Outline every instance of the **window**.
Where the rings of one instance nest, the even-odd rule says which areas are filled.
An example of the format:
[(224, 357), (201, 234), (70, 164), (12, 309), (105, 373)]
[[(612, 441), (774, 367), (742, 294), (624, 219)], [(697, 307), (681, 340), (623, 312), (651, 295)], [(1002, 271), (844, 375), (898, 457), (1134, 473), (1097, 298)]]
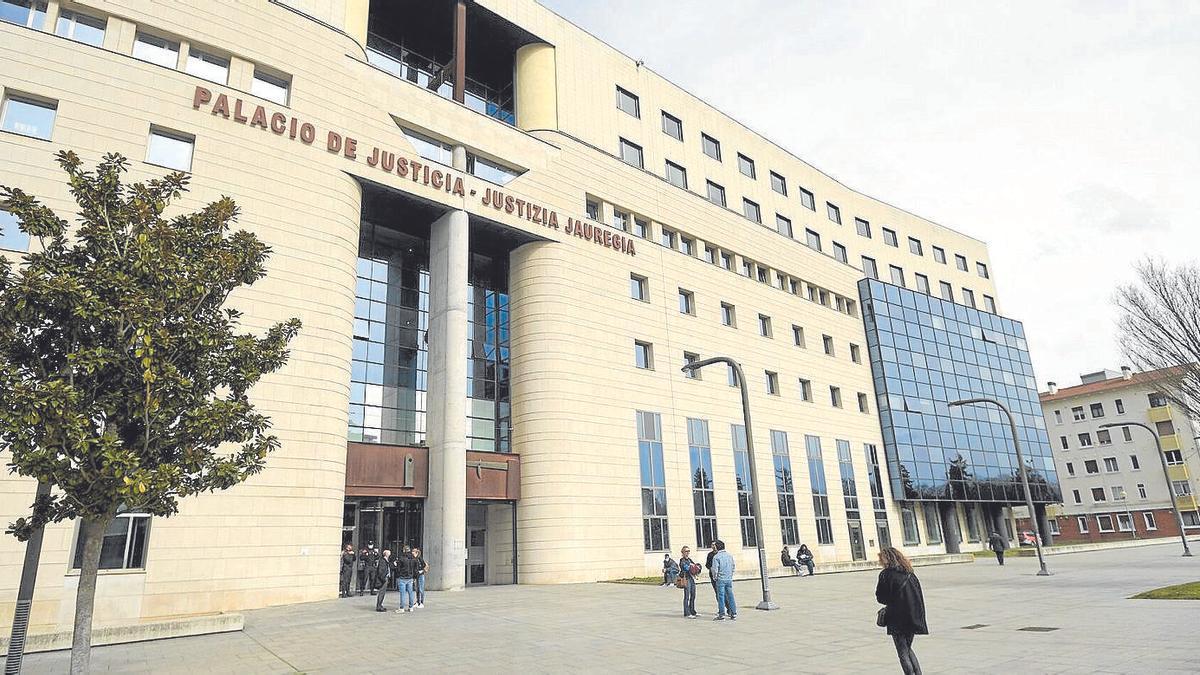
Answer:
[(1195, 527), (1200, 526), (1200, 515), (1195, 509), (1190, 511), (1182, 511), (1181, 514), (1185, 528), (1190, 527)]
[(669, 538), (661, 424), (660, 414), (656, 413), (639, 411), (636, 413), (641, 477), (641, 492), (644, 550), (649, 551), (665, 551), (670, 549)]
[(1068, 462), (1064, 465), (1069, 476), (1074, 476), (1075, 472), (1074, 467), (1072, 462)]
[(868, 397), (866, 393), (859, 392), (857, 395), (858, 404), (858, 408), (861, 413), (869, 413), (868, 401)]
[(861, 363), (861, 351), (859, 345), (851, 343), (850, 346), (850, 350), (851, 360), (855, 363)]
[(843, 263), (848, 263), (848, 255), (846, 247), (836, 242), (832, 242), (833, 251), (833, 255), (836, 260)]
[(942, 248), (935, 246), (932, 247), (933, 256), (936, 262), (943, 264), (946, 264), (947, 261), (945, 252)]
[(799, 378), (801, 401), (812, 402), (812, 394), (811, 381), (804, 378)]
[(768, 269), (760, 265), (757, 268), (757, 278), (759, 282), (764, 283), (768, 283)]
[(1145, 488), (1145, 484), (1138, 483), (1137, 487), (1139, 498), (1143, 500), (1147, 498), (1147, 493)]
[(735, 387), (739, 386), (738, 383), (737, 371), (731, 365), (727, 365), (727, 376), (728, 386)]
[(882, 228), (882, 237), (885, 244), (894, 247), (898, 247), (898, 238), (896, 232), (888, 228)]
[(831, 356), (836, 356), (834, 339), (828, 335), (823, 335), (822, 338), (824, 353)]
[(1073, 416), (1074, 421), (1081, 421), (1086, 419), (1086, 416), (1084, 412), (1084, 408), (1081, 406), (1076, 406), (1071, 409)]
[(1092, 498), (1094, 502), (1101, 502), (1106, 501), (1107, 498), (1104, 490), (1101, 486), (1096, 488), (1092, 488), (1091, 491)]
[(268, 73), (257, 67), (254, 72), (251, 93), (259, 97), (287, 106), (289, 98), (290, 82), (288, 78)]
[(0, 21), (11, 23), (38, 30), (42, 28), (46, 10), (46, 3), (42, 0), (0, 0)]
[(177, 67), (178, 60), (179, 44), (173, 41), (139, 32), (136, 36), (132, 54), (135, 58), (173, 69)]
[(56, 116), (57, 103), (27, 97), (16, 94), (7, 94), (3, 101), (3, 109), (0, 113), (0, 129), (20, 135), (46, 140), (50, 140)]
[(586, 207), (586, 215), (589, 219), (598, 221), (600, 218), (600, 204), (590, 199), (586, 201), (585, 209)]
[(1169, 450), (1163, 452), (1164, 457), (1168, 465), (1179, 465), (1183, 464), (1182, 454), (1180, 450)]
[(717, 251), (715, 247), (705, 245), (704, 258), (705, 262), (716, 265), (717, 260)]
[(695, 539), (697, 547), (709, 547), (718, 537), (710, 443), (707, 421), (688, 418), (687, 423), (689, 452), (695, 523)]
[(1114, 457), (1108, 457), (1103, 459), (1104, 464), (1106, 472), (1115, 472), (1119, 471), (1119, 465), (1117, 459)]
[(916, 287), (919, 292), (927, 295), (931, 294), (931, 290), (929, 280), (927, 276), (919, 273), (914, 273)]
[(925, 502), (922, 507), (928, 544), (938, 544), (942, 543), (942, 534), (939, 509), (937, 503)]
[(751, 489), (751, 483), (746, 435), (744, 426), (731, 424), (732, 442), (734, 457), (735, 479), (739, 508), (741, 539), (743, 547), (757, 547), (756, 526), (753, 493)]
[(955, 256), (956, 264), (957, 268), (962, 271), (967, 271), (968, 267), (966, 258), (964, 256), (956, 254)]
[(804, 327), (793, 325), (792, 326), (794, 346), (805, 347)]
[(1099, 418), (1104, 417), (1104, 411), (1102, 403), (1091, 403), (1090, 406), (1090, 411), (1092, 418)]
[(640, 104), (638, 96), (635, 95), (619, 86), (616, 86), (616, 104), (619, 109), (636, 118), (640, 118)]
[(739, 170), (742, 174), (754, 179), (756, 178), (756, 173), (754, 161), (746, 156), (739, 153), (738, 156), (738, 166)]
[(740, 274), (748, 278), (752, 278), (754, 266), (753, 262), (743, 257), (741, 264)]
[(814, 250), (820, 252), (822, 249), (821, 237), (818, 233), (810, 229), (806, 229), (806, 245)]
[(106, 27), (106, 20), (71, 11), (62, 10), (57, 21), (56, 34), (80, 42), (98, 47), (102, 46)]
[(1113, 524), (1113, 520), (1111, 515), (1098, 515), (1096, 518), (1099, 532), (1114, 532)]
[(635, 274), (630, 274), (630, 290), (631, 298), (637, 300), (645, 302), (649, 302), (648, 291), (648, 278)]
[(1061, 410), (1053, 410), (1056, 425), (1061, 425), (1063, 421)]
[(185, 66), (186, 72), (206, 80), (223, 85), (228, 83), (229, 59), (199, 50), (193, 47), (189, 52)]
[(964, 304), (970, 307), (975, 308), (976, 304), (973, 290), (964, 287), (962, 290), (963, 305)]
[(1186, 480), (1172, 480), (1172, 491), (1177, 496), (1186, 496), (1191, 494), (1190, 483)]
[(732, 270), (732, 254), (725, 252), (721, 252), (720, 259), (721, 267), (726, 270)]
[[(700, 359), (698, 354), (685, 351), (683, 355), (684, 364), (689, 365), (694, 363)], [(690, 369), (684, 371), (685, 377), (689, 379), (693, 379), (697, 380), (701, 379), (701, 369)]]
[(814, 515), (816, 524), (818, 544), (824, 545), (833, 544), (833, 532), (828, 499), (828, 493), (822, 456), (822, 451), (819, 437), (806, 434), (805, 439)]
[(771, 323), (771, 319), (768, 315), (758, 314), (758, 320), (760, 335), (766, 337), (772, 337)]
[(811, 210), (815, 211), (815, 199), (813, 193), (801, 187), (802, 188), (798, 188), (802, 205)]
[(994, 298), (988, 295), (984, 294), (983, 296), (984, 304), (984, 309), (989, 313), (996, 314), (997, 311)]
[(871, 227), (869, 222), (860, 218), (855, 218), (856, 231), (858, 235), (868, 238), (872, 238)]
[(721, 161), (721, 150), (719, 141), (706, 134), (702, 134), (702, 149), (705, 154), (718, 161)]
[(1159, 407), (1167, 405), (1167, 400), (1161, 393), (1155, 392), (1149, 394), (1147, 396), (1150, 407)]
[(1125, 408), (1123, 402), (1123, 400), (1118, 398), (1114, 401), (1116, 413), (1120, 415), (1125, 413)]
[(776, 228), (779, 233), (789, 238), (793, 238), (793, 229), (791, 220), (779, 214), (776, 214)]
[(916, 515), (914, 507), (910, 505), (902, 505), (901, 510), (903, 537), (903, 545), (908, 546), (920, 545), (920, 540)]
[(986, 264), (982, 262), (977, 262), (977, 272), (979, 276), (986, 279), (989, 278), (989, 274), (988, 269)]
[(1157, 528), (1154, 512), (1143, 512), (1142, 514), (1144, 522), (1145, 530), (1156, 530)]
[(1081, 503), (1081, 496), (1079, 490), (1075, 489), (1076, 490), (1072, 490), (1073, 498), (1074, 503), (1079, 504)]
[(875, 260), (866, 256), (861, 257), (862, 266), (865, 276), (874, 279), (879, 279), (878, 269)]
[(758, 204), (748, 199), (743, 198), (743, 212), (745, 217), (750, 220), (757, 223), (761, 223), (761, 212)]
[(725, 189), (721, 186), (709, 180), (707, 182), (707, 197), (709, 201), (722, 207), (726, 206)]
[(620, 158), (626, 163), (639, 168), (643, 168), (643, 152), (642, 147), (623, 138), (620, 138)]
[(676, 244), (676, 233), (673, 231), (663, 227), (660, 232), (660, 244), (665, 248), (674, 249)]
[(1088, 521), (1087, 517), (1083, 516), (1079, 516), (1077, 519), (1077, 523), (1078, 531), (1085, 534), (1089, 532), (1088, 525)]
[(772, 190), (782, 195), (786, 196), (787, 194), (786, 181), (784, 177), (772, 171), (770, 174), (770, 181)]
[(902, 287), (906, 287), (903, 269), (895, 265), (889, 265), (889, 267), (891, 282), (896, 285)]
[(833, 407), (840, 408), (842, 407), (842, 401), (840, 388), (836, 386), (830, 386), (829, 390), (830, 394), (831, 404)]
[(635, 217), (634, 220), (634, 228), (632, 234), (643, 239), (647, 239), (650, 234), (650, 225), (648, 221)]
[(1061, 532), (1060, 531), (1058, 522), (1056, 518), (1051, 518), (1046, 522), (1048, 522), (1049, 530), (1052, 535), (1056, 536), (1060, 536)]
[(952, 287), (950, 283), (943, 281), (939, 282), (940, 293), (940, 297), (946, 301), (953, 302), (954, 298)]
[(631, 218), (630, 214), (619, 209), (613, 209), (613, 220), (612, 225), (613, 227), (622, 231), (629, 231)]
[(1098, 464), (1096, 460), (1085, 460), (1085, 469), (1088, 474), (1095, 474), (1099, 472)]
[(1140, 470), (1140, 463), (1137, 455), (1129, 455), (1130, 464), (1131, 466), (1131, 470)]
[(4, 250), (24, 252), (28, 250), (29, 236), (19, 229), (18, 220), (15, 214), (5, 210), (0, 210), (0, 250)]
[(909, 236), (908, 240), (910, 252), (911, 253), (918, 256), (923, 256), (923, 250), (921, 242), (917, 239)]
[(1167, 436), (1175, 434), (1175, 430), (1173, 424), (1169, 419), (1155, 423), (1156, 430), (1159, 436)]
[(782, 541), (785, 546), (795, 545), (799, 543), (799, 536), (794, 495), (795, 491), (786, 432), (770, 430), (773, 463), (775, 475), (782, 536)]
[(635, 340), (635, 364), (637, 368), (653, 370), (653, 346), (649, 343)]
[(1062, 449), (1065, 450), (1069, 449), (1068, 438), (1065, 436), (1060, 436), (1060, 440)]
[(722, 302), (720, 305), (721, 311), (721, 320), (723, 325), (732, 327), (736, 327), (736, 317), (734, 305)]
[(194, 137), (187, 135), (151, 126), (147, 151), (146, 162), (151, 164), (181, 171), (191, 171)]
[(1101, 445), (1110, 445), (1112, 442), (1111, 435), (1110, 431), (1106, 429), (1097, 430), (1096, 434), (1097, 442)]
[(766, 387), (766, 392), (770, 395), (779, 395), (779, 390), (778, 373), (771, 371), (764, 371)]
[(829, 220), (838, 224), (841, 224), (840, 208), (832, 203), (827, 202), (827, 216)]
[(1115, 485), (1110, 487), (1111, 497), (1113, 501), (1123, 501), (1125, 497), (1123, 486), (1119, 485)]
[(665, 134), (679, 141), (683, 141), (683, 132), (681, 120), (662, 110), (662, 129)]
[(860, 519), (859, 504), (849, 442), (838, 438), (836, 442), (839, 466), (839, 475), (841, 482), (844, 504), (847, 520), (856, 521)]
[[(127, 512), (118, 514), (109, 525), (102, 538), (99, 569), (141, 569), (145, 567), (146, 556), (148, 545), (148, 534), (151, 516), (144, 513)], [(80, 569), (82, 562), (83, 546), (77, 535), (72, 569)]]
[(679, 246), (678, 251), (690, 257), (695, 257), (695, 240), (686, 236), (680, 235), (679, 240)]
[(678, 289), (679, 299), (679, 309), (680, 313), (690, 315), (695, 315), (695, 304), (693, 292), (681, 288)]
[(686, 189), (688, 185), (687, 180), (687, 173), (685, 168), (666, 159), (665, 177), (667, 181), (679, 188)]

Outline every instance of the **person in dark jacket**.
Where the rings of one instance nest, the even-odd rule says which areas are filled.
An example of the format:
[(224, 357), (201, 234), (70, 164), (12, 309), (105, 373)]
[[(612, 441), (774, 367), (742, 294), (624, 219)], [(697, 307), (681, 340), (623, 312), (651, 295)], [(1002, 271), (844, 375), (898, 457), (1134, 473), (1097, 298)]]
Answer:
[(414, 583), (417, 569), (417, 562), (410, 551), (403, 551), (397, 558), (395, 565), (395, 575), (400, 597), (399, 606), (395, 613), (411, 612), (415, 603)]
[(902, 552), (892, 547), (884, 547), (879, 554), (879, 562), (883, 568), (879, 576), (876, 591), (876, 601), (885, 606), (885, 623), (888, 635), (892, 637), (904, 675), (921, 675), (921, 668), (912, 647), (914, 636), (928, 634), (922, 589), (919, 580), (913, 571), (911, 563)]
[(424, 557), (420, 548), (414, 547), (412, 550), (412, 555), (415, 561), (416, 578), (415, 579), (416, 603), (415, 608), (424, 608), (426, 574), (430, 568), (428, 562)]
[[(679, 561), (679, 573), (685, 581), (683, 604), (683, 618), (694, 618), (698, 616), (695, 607), (695, 596), (696, 592), (695, 579), (696, 575), (699, 571), (699, 567), (690, 557), (690, 548), (685, 546), (681, 550), (681, 557)], [(696, 573), (692, 572), (695, 565)]]
[(997, 532), (993, 531), (990, 535), (988, 541), (989, 547), (995, 554), (999, 565), (1004, 566), (1005, 541)]
[(808, 571), (808, 576), (812, 576), (814, 573), (814, 557), (809, 547), (805, 544), (801, 544), (797, 554), (797, 562), (802, 565), (806, 566)]
[(705, 567), (708, 571), (710, 582), (713, 588), (714, 596), (715, 598), (717, 594), (717, 586), (713, 561), (718, 551), (715, 541), (711, 545), (709, 553), (707, 555)]
[(368, 577), (372, 576), (373, 562), (373, 555), (374, 549), (373, 542), (369, 542), (368, 545), (363, 547), (359, 553), (356, 565), (356, 579), (357, 595), (362, 596), (368, 583)]
[(787, 546), (782, 549), (781, 556), (781, 563), (784, 567), (793, 569), (794, 573), (798, 575), (803, 567), (799, 562), (791, 557), (790, 552)]
[(377, 588), (376, 597), (377, 597), (376, 608), (376, 612), (385, 612), (383, 605), (384, 599), (392, 573), (391, 550), (384, 550), (381, 557), (377, 558), (374, 566), (371, 571), (371, 583), (373, 588)]
[(350, 588), (357, 557), (353, 549), (353, 544), (346, 544), (340, 557), (339, 582), (339, 597), (343, 598), (351, 596)]
[(664, 554), (663, 567), (663, 586), (670, 586), (674, 585), (676, 579), (679, 575), (679, 567), (675, 560), (670, 557), (669, 553)]

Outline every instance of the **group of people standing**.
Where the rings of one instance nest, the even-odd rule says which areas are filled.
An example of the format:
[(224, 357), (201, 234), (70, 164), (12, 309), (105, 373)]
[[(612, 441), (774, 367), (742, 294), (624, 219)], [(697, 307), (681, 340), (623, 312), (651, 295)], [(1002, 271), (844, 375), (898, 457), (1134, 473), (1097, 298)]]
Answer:
[(711, 548), (703, 567), (691, 558), (691, 548), (685, 546), (681, 551), (678, 563), (670, 559), (668, 554), (664, 560), (664, 578), (684, 590), (683, 607), (683, 618), (693, 619), (699, 616), (695, 609), (696, 581), (706, 568), (717, 601), (717, 615), (713, 620), (720, 621), (727, 619), (737, 620), (737, 608), (733, 593), (732, 585), (735, 563), (733, 556), (725, 550), (724, 541), (717, 540), (712, 543)]
[(339, 582), (339, 597), (351, 597), (351, 578), (357, 576), (357, 595), (362, 596), (368, 584), (372, 595), (376, 596), (376, 612), (386, 611), (383, 605), (386, 592), (393, 587), (400, 592), (400, 605), (396, 613), (408, 612), (424, 607), (426, 574), (429, 569), (429, 563), (423, 556), (421, 549), (405, 544), (399, 554), (393, 558), (391, 550), (385, 549), (379, 553), (372, 541), (356, 554), (351, 544), (346, 544), (341, 555)]

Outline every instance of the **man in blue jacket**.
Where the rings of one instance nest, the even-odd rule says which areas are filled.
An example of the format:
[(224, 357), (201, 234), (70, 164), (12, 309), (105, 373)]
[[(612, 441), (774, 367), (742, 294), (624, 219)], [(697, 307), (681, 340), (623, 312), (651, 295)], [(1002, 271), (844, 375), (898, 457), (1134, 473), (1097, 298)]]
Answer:
[(724, 620), (727, 612), (730, 620), (736, 620), (737, 610), (733, 592), (732, 584), (735, 567), (734, 557), (725, 548), (725, 544), (721, 539), (714, 542), (718, 553), (713, 557), (714, 580), (716, 587), (718, 614), (714, 620), (719, 621)]

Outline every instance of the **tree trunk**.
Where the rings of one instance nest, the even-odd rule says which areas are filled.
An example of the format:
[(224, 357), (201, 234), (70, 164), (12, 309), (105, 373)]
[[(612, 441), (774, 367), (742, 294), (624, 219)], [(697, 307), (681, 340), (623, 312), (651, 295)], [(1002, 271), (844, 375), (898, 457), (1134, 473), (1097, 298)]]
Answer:
[(85, 518), (80, 525), (80, 545), (82, 549), (82, 559), (76, 601), (70, 669), (71, 675), (83, 675), (89, 672), (92, 627), (99, 561), (104, 535), (112, 519), (112, 515), (93, 518)]

